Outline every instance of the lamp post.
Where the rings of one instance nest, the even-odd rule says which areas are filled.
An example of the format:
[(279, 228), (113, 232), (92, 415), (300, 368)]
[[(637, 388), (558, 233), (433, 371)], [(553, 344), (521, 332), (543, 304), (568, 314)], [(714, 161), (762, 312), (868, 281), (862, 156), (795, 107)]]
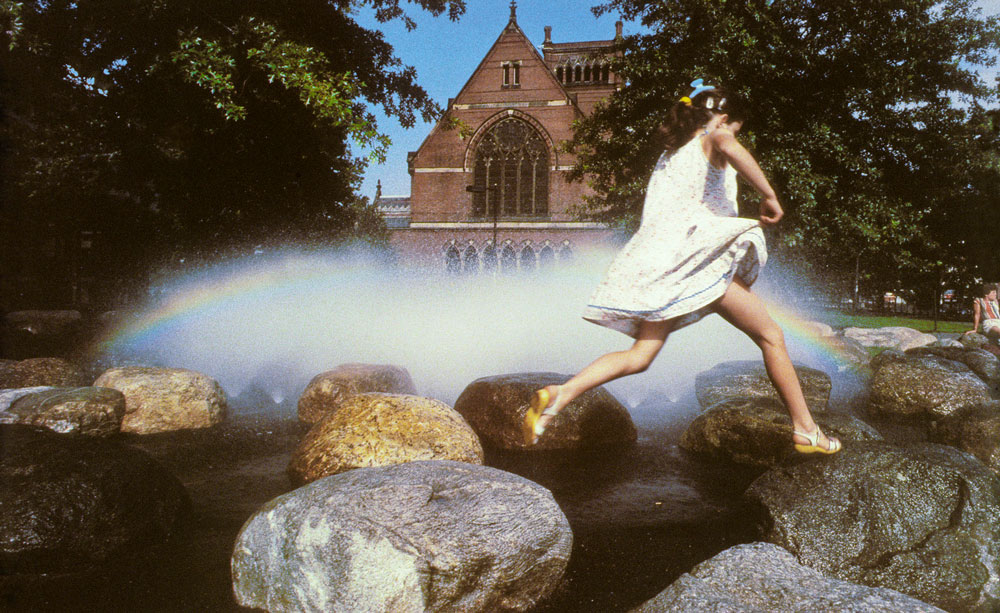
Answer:
[[(499, 209), (499, 203), (494, 202), (492, 207), (493, 227), (493, 238), (492, 243), (494, 251), (498, 256), (497, 245), (497, 232)], [(495, 192), (498, 190), (498, 186), (484, 186), (470, 185), (466, 187), (466, 191), (474, 194), (481, 193), (486, 193), (487, 195), (486, 202), (488, 208), (489, 206), (489, 192)]]

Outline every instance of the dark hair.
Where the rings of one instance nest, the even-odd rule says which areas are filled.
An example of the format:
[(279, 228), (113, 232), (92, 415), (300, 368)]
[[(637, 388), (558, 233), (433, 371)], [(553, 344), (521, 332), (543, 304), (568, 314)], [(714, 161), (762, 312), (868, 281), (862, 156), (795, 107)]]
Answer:
[(731, 121), (745, 121), (748, 117), (747, 107), (742, 99), (735, 93), (723, 88), (716, 87), (701, 92), (692, 99), (689, 104), (685, 101), (677, 101), (671, 109), (669, 120), (658, 129), (658, 135), (662, 142), (662, 148), (670, 152), (675, 151), (688, 142), (696, 130), (707, 123), (714, 114), (728, 114)]
[(997, 284), (993, 283), (988, 283), (981, 286), (981, 296), (985, 297), (991, 292), (997, 289)]

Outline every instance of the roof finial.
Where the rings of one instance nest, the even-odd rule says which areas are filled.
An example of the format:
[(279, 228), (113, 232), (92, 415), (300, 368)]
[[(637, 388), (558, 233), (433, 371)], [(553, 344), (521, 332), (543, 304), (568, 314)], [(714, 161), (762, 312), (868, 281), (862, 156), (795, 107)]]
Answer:
[(511, 0), (510, 7), (510, 22), (516, 23), (516, 11), (517, 5), (516, 0)]

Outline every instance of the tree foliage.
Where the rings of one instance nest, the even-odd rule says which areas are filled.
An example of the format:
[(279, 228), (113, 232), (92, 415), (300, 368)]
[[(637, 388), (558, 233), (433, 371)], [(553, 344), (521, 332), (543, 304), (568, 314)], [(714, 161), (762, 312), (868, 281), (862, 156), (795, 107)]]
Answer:
[[(578, 127), (575, 148), (580, 158), (576, 177), (591, 176), (598, 195), (589, 202), (588, 212), (598, 217), (636, 224), (648, 175), (657, 155), (649, 136), (696, 76), (737, 90), (749, 100), (753, 116), (741, 133), (779, 193), (787, 214), (772, 245), (812, 264), (819, 275), (848, 289), (858, 277), (873, 287), (891, 289), (924, 281), (918, 277), (932, 271), (936, 279), (946, 272), (967, 283), (972, 276), (999, 275), (996, 256), (983, 257), (985, 247), (998, 230), (997, 131), (987, 128), (988, 109), (997, 103), (997, 85), (984, 83), (974, 68), (995, 65), (1000, 39), (998, 18), (983, 18), (971, 0), (755, 0), (611, 0), (594, 9), (597, 14), (616, 12), (641, 22), (648, 32), (627, 37), (617, 69), (627, 84)], [(743, 192), (741, 207), (754, 205)]]
[(157, 245), (224, 249), (235, 239), (247, 244), (293, 240), (331, 241), (347, 235), (380, 231), (366, 200), (355, 195), (365, 163), (383, 156), (389, 140), (379, 130), (373, 111), (377, 106), (405, 126), (437, 118), (441, 110), (417, 83), (415, 69), (403, 64), (379, 31), (363, 28), (356, 19), (359, 9), (374, 10), (379, 20), (402, 19), (412, 28), (407, 6), (456, 19), (464, 12), (464, 0), (240, 0), (0, 0), (0, 98), (5, 112), (2, 132), (4, 225), (8, 238), (27, 248), (49, 235), (81, 228), (97, 231), (130, 261), (139, 261)]

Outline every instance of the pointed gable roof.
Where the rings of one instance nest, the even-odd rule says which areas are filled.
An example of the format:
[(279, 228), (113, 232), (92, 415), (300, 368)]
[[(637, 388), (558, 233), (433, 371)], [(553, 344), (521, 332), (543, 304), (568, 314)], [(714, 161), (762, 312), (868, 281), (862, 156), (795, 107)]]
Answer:
[[(502, 102), (509, 98), (510, 102), (523, 101), (528, 95), (532, 99), (561, 99), (572, 105), (574, 101), (560, 82), (554, 76), (542, 56), (517, 24), (516, 17), (516, 4), (512, 2), (510, 19), (494, 43), (454, 99), (455, 104), (473, 104), (484, 101), (488, 94), (489, 101)], [(494, 69), (499, 70), (500, 64), (509, 61), (521, 61), (521, 83), (532, 82), (537, 86), (532, 90), (521, 88), (502, 88), (500, 78), (495, 78), (497, 74), (491, 74)], [(526, 79), (525, 71), (539, 71), (534, 79)], [(538, 82), (543, 84), (539, 89)]]

